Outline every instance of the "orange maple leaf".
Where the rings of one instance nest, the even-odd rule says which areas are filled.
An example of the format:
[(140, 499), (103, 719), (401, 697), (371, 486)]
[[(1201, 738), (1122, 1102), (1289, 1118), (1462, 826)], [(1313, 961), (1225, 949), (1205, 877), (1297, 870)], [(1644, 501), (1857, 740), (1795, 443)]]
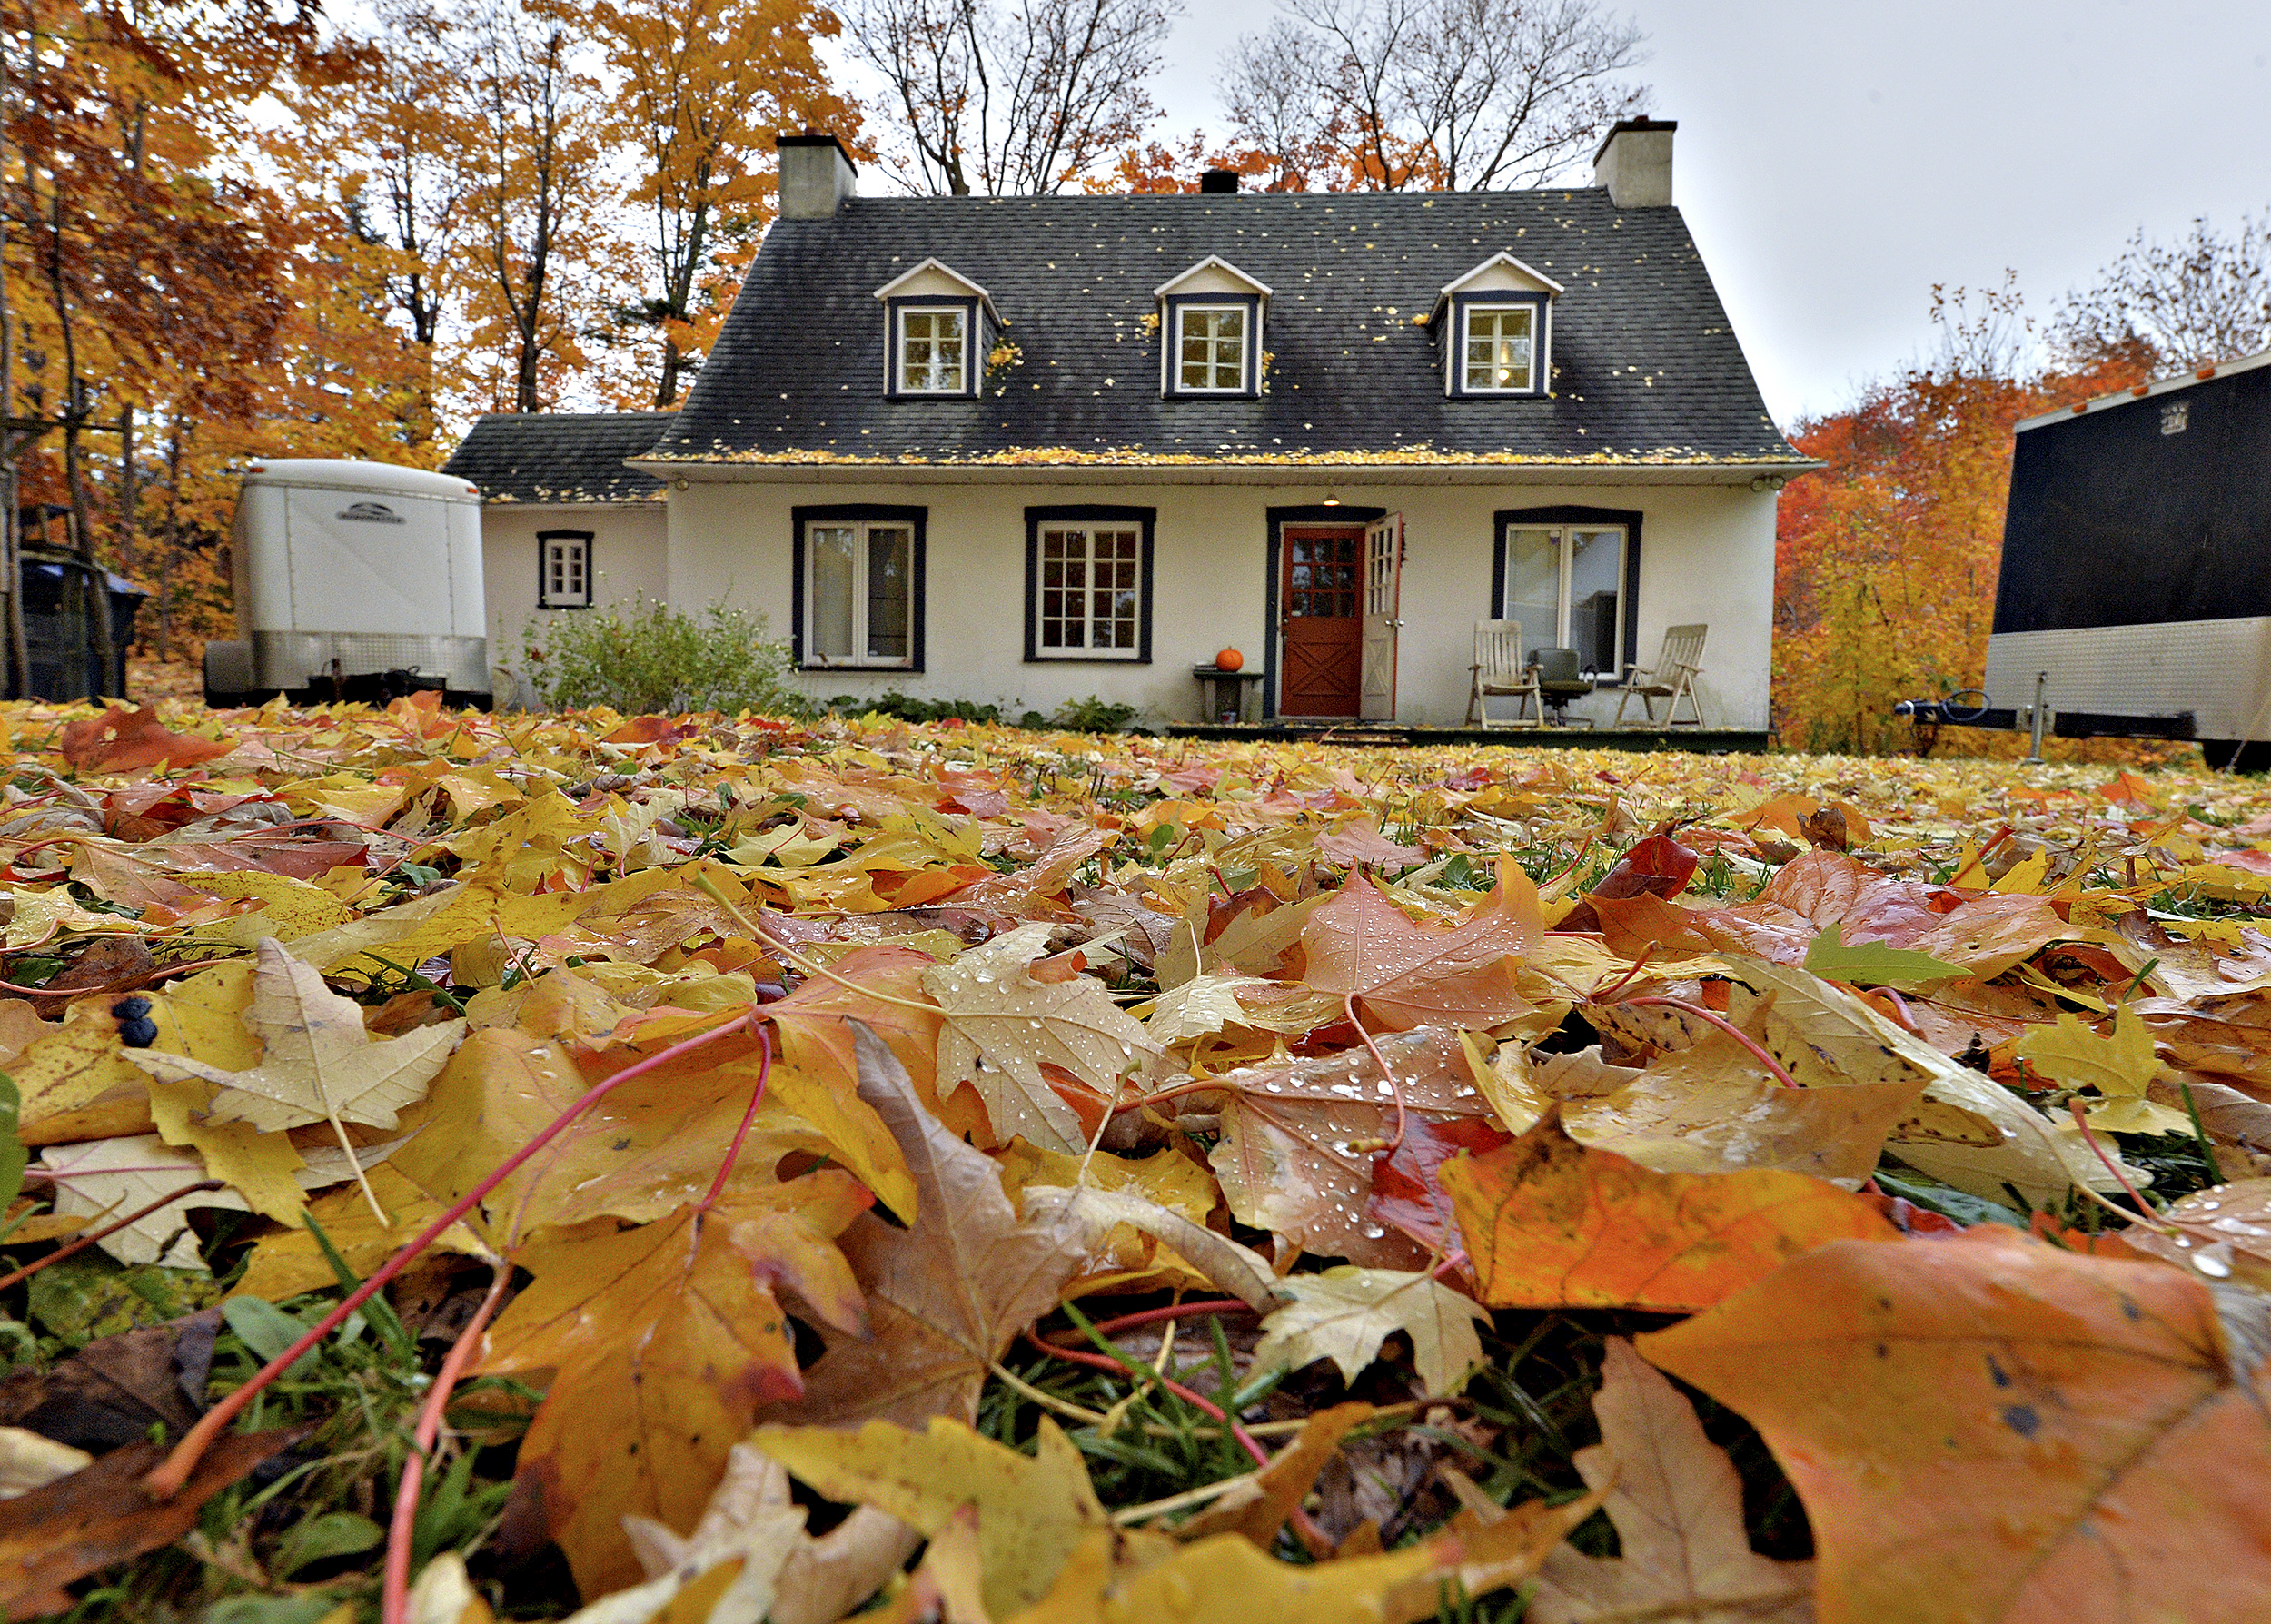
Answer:
[(1805, 1503), (1819, 1560), (1819, 1616), (1825, 1624), (1879, 1619), (2253, 1619), (2262, 1616), (2271, 1516), (2260, 1487), (2271, 1464), (2271, 1370), (2245, 1349), (2260, 1336), (2260, 1310), (2236, 1303), (2246, 1323), (2227, 1326), (2207, 1286), (2183, 1269), (2073, 1253), (1987, 1224), (1947, 1239), (1885, 1246), (1840, 1243), (1810, 1253), (1703, 1316), (1637, 1340), (1645, 1357), (1739, 1411), (1764, 1435)]
[(1710, 1307), (1774, 1271), (1793, 1256), (1835, 1240), (1898, 1241), (1899, 1233), (1865, 1200), (1817, 1178), (1780, 1170), (1756, 1169), (1723, 1174), (1659, 1173), (1616, 1154), (1583, 1146), (1561, 1129), (1558, 1104), (1516, 1141), (1483, 1155), (1446, 1162), (1437, 1175), (1452, 1200), (1484, 1304), (1494, 1307), (1627, 1307), (1686, 1312)]
[(120, 774), (143, 771), (164, 763), (183, 767), (228, 753), (234, 741), (172, 732), (157, 720), (154, 705), (131, 711), (114, 705), (101, 716), (67, 724), (63, 730), (57, 747), (67, 761), (79, 771)]

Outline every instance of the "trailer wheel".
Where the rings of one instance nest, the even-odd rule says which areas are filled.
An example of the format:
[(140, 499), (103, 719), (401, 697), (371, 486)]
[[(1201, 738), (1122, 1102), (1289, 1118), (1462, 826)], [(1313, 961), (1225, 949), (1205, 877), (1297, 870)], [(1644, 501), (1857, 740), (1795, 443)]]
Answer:
[[(2243, 748), (2237, 740), (2202, 740), (2203, 754), (2207, 766), (2217, 770), (2228, 769), (2245, 773), (2260, 773), (2271, 771), (2271, 741), (2249, 741)], [(2234, 766), (2235, 753), (2239, 758)]]

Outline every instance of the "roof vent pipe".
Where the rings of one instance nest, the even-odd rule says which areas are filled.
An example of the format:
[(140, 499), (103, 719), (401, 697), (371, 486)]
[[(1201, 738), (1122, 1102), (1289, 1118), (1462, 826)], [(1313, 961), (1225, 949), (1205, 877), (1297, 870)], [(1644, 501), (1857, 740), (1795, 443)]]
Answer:
[(784, 220), (814, 220), (833, 218), (843, 202), (856, 193), (856, 169), (848, 153), (835, 135), (808, 131), (800, 135), (781, 135), (775, 139), (779, 159), (779, 214)]
[(1236, 193), (1240, 189), (1240, 176), (1237, 171), (1214, 167), (1204, 172), (1200, 179), (1199, 191), (1202, 194), (1223, 193)]
[(1617, 123), (1596, 153), (1592, 184), (1608, 190), (1612, 204), (1621, 209), (1671, 205), (1673, 201), (1672, 187), (1673, 134), (1677, 128), (1676, 121), (1639, 118)]

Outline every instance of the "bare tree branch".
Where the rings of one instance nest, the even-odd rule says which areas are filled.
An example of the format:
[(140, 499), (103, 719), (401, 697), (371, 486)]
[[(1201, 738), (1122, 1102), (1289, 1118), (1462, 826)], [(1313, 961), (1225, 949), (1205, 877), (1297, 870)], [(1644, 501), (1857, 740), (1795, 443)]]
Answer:
[(2236, 358), (2271, 347), (2271, 210), (2257, 217), (2243, 216), (2236, 231), (2226, 239), (2204, 217), (2195, 219), (2189, 236), (2169, 244), (2147, 239), (2141, 228), (2092, 288), (2068, 295), (2054, 315), (2050, 338), (2054, 350), (2065, 360), (2083, 363), (2141, 344), (2150, 352), (2157, 371), (2175, 371)]
[(1489, 189), (1532, 185), (1554, 178), (1584, 155), (1607, 124), (1641, 110), (1650, 93), (1624, 77), (1646, 60), (1640, 29), (1588, 0), (1281, 0), (1285, 15), (1267, 34), (1245, 39), (1225, 60), (1218, 82), (1238, 141), (1270, 154), (1281, 175), (1314, 177), (1306, 183), (1362, 189)]
[(1181, 0), (855, 0), (845, 10), (845, 36), (853, 54), (889, 85), (891, 124), (881, 134), (885, 161), (911, 189), (933, 193), (1045, 194), (1059, 192), (1108, 163), (1151, 124), (1158, 113), (1147, 87), (1160, 66), (1160, 50)]

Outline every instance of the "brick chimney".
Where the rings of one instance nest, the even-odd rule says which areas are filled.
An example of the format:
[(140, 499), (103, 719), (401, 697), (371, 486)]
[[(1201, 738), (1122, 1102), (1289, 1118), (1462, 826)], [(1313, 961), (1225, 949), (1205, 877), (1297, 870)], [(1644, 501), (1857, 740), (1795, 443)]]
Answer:
[(1670, 206), (1673, 201), (1672, 177), (1673, 141), (1677, 122), (1642, 118), (1618, 122), (1595, 154), (1593, 185), (1606, 188), (1614, 205), (1620, 208)]
[(843, 202), (856, 193), (856, 169), (847, 151), (836, 136), (808, 130), (802, 134), (777, 136), (779, 166), (779, 214), (785, 221), (833, 218)]

